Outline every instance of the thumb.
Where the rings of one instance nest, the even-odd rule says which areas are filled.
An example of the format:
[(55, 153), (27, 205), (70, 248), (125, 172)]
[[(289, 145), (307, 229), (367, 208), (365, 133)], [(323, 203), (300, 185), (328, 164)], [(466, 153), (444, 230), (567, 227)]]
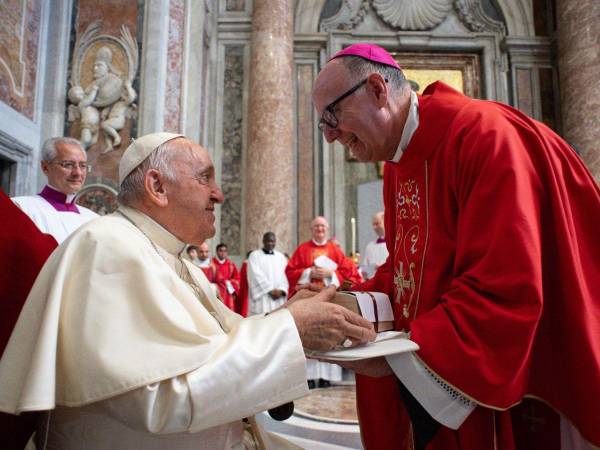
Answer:
[(330, 302), (335, 297), (336, 291), (336, 287), (332, 285), (328, 287), (319, 292), (318, 294), (314, 296), (313, 301)]

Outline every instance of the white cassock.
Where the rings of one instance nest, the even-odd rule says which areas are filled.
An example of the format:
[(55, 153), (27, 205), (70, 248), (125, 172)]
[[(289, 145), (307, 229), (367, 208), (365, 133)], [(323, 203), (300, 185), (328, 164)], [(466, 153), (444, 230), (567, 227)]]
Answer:
[(72, 233), (82, 225), (95, 218), (100, 217), (96, 213), (87, 208), (77, 205), (79, 213), (70, 211), (60, 211), (56, 209), (45, 199), (38, 194), (33, 196), (24, 196), (11, 198), (12, 200), (36, 225), (42, 232), (52, 235), (56, 240), (60, 244)]
[(363, 275), (367, 280), (373, 277), (378, 267), (385, 263), (388, 256), (388, 251), (385, 242), (378, 242), (376, 240), (368, 243), (365, 249), (365, 251), (360, 264)]
[(202, 270), (181, 257), (186, 245), (147, 216), (132, 208), (121, 207), (118, 212), (84, 225), (51, 255), (37, 278), (0, 362), (0, 412), (19, 413), (25, 411), (50, 410), (47, 449), (105, 449), (109, 448), (164, 449), (242, 449), (242, 440), (252, 436), (264, 442), (264, 448), (288, 448), (255, 426), (253, 433), (245, 432), (242, 419), (263, 411), (307, 394), (305, 357), (293, 318), (286, 308), (272, 314), (244, 319), (226, 308), (213, 294)]
[[(252, 252), (249, 256), (248, 261), (247, 272), (249, 291), (249, 311), (251, 315), (260, 314), (272, 311), (284, 303), (287, 299), (287, 295), (289, 287), (287, 278), (285, 274), (285, 270), (287, 263), (287, 258), (280, 252), (274, 250), (272, 254), (267, 254), (261, 249)], [(275, 300), (269, 294), (269, 292), (276, 289), (285, 292), (285, 295)]]

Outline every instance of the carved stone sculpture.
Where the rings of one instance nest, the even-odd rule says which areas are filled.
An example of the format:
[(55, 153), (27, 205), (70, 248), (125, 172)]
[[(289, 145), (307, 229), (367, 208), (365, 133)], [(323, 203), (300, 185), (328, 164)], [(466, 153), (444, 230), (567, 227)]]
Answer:
[[(71, 77), (71, 87), (68, 93), (68, 97), (71, 104), (68, 109), (68, 118), (69, 122), (80, 121), (80, 139), (86, 149), (98, 142), (99, 134), (102, 130), (105, 146), (102, 153), (108, 152), (121, 145), (120, 131), (124, 128), (127, 118), (133, 117), (136, 105), (133, 103), (137, 95), (131, 84), (137, 71), (138, 63), (137, 43), (125, 25), (121, 29), (121, 38), (105, 35), (96, 36), (101, 23), (97, 20), (88, 27), (76, 44)], [(81, 72), (83, 68), (83, 62), (87, 52), (91, 50), (93, 44), (100, 41), (106, 43), (97, 49), (94, 56), (93, 71), (93, 80), (85, 87), (81, 86)], [(127, 75), (123, 77), (113, 64), (113, 50), (119, 50), (123, 52), (127, 66)]]
[(385, 22), (395, 28), (403, 30), (424, 30), (431, 29), (443, 21), (448, 16), (452, 9), (452, 0), (373, 0), (372, 4), (379, 17)]

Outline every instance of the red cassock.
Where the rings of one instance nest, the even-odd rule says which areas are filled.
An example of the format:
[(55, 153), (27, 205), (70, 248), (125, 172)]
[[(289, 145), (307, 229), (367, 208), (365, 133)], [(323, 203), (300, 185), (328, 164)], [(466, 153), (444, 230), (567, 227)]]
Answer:
[[(285, 271), (288, 279), (290, 292), (289, 291), (288, 299), (294, 295), (298, 282), (301, 277), (304, 270), (313, 266), (314, 260), (320, 256), (325, 255), (335, 262), (338, 266), (335, 272), (338, 279), (341, 285), (347, 279), (354, 283), (360, 282), (361, 278), (356, 267), (350, 259), (346, 257), (342, 250), (335, 244), (328, 240), (324, 245), (317, 245), (311, 240), (300, 245), (293, 254), (288, 263)], [(316, 279), (311, 279), (310, 282), (317, 285), (323, 285), (322, 280)]]
[[(211, 263), (215, 268), (215, 282), (217, 285), (220, 297), (223, 302), (230, 310), (235, 311), (236, 309), (236, 298), (239, 294), (240, 282), (240, 278), (238, 270), (235, 264), (230, 259), (226, 258), (224, 262), (220, 263), (217, 258), (213, 257)], [(229, 281), (234, 291), (233, 293), (229, 293), (226, 281)]]
[(243, 317), (246, 317), (248, 313), (248, 284), (247, 269), (248, 263), (245, 259), (240, 269), (240, 285), (239, 294), (236, 299), (236, 307), (235, 312), (239, 314)]
[[(572, 422), (585, 439), (600, 446), (600, 237), (600, 190), (576, 153), (548, 127), (503, 104), (470, 99), (439, 82), (428, 87), (419, 99), (419, 125), (399, 163), (386, 163), (384, 174), (385, 226), (390, 257), (373, 279), (354, 288), (388, 292), (393, 300), (397, 329), (411, 330), (411, 338), (421, 346), (417, 355), (427, 367), (453, 387), (487, 408), (477, 407), (457, 432), (442, 427), (427, 449), (514, 449), (511, 416), (507, 410), (527, 397), (538, 398)], [(359, 413), (367, 450), (405, 448), (397, 444), (408, 435), (406, 413), (402, 410), (395, 380), (357, 377)]]
[[(38, 274), (46, 260), (58, 244), (52, 236), (42, 233), (30, 219), (0, 190), (0, 349), (0, 355), (2, 354), (30, 290)], [(0, 447), (4, 449), (23, 449), (37, 424), (38, 413), (26, 413), (20, 416), (14, 416), (0, 412)]]

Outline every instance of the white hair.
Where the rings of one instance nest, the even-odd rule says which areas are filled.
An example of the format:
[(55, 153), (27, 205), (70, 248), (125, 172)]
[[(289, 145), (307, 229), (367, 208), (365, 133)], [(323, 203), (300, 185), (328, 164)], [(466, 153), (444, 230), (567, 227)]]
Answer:
[(57, 153), (56, 144), (66, 144), (75, 145), (79, 147), (87, 159), (87, 155), (81, 142), (76, 139), (69, 137), (55, 137), (46, 140), (43, 144), (41, 154), (41, 160), (48, 162), (52, 161), (57, 157)]
[(172, 165), (173, 161), (180, 152), (182, 138), (185, 142), (187, 139), (182, 137), (169, 140), (158, 147), (139, 165), (125, 178), (121, 184), (118, 196), (118, 202), (123, 205), (130, 205), (143, 197), (145, 190), (144, 184), (146, 173), (150, 170), (158, 170), (164, 178), (171, 182), (175, 181), (177, 175)]

